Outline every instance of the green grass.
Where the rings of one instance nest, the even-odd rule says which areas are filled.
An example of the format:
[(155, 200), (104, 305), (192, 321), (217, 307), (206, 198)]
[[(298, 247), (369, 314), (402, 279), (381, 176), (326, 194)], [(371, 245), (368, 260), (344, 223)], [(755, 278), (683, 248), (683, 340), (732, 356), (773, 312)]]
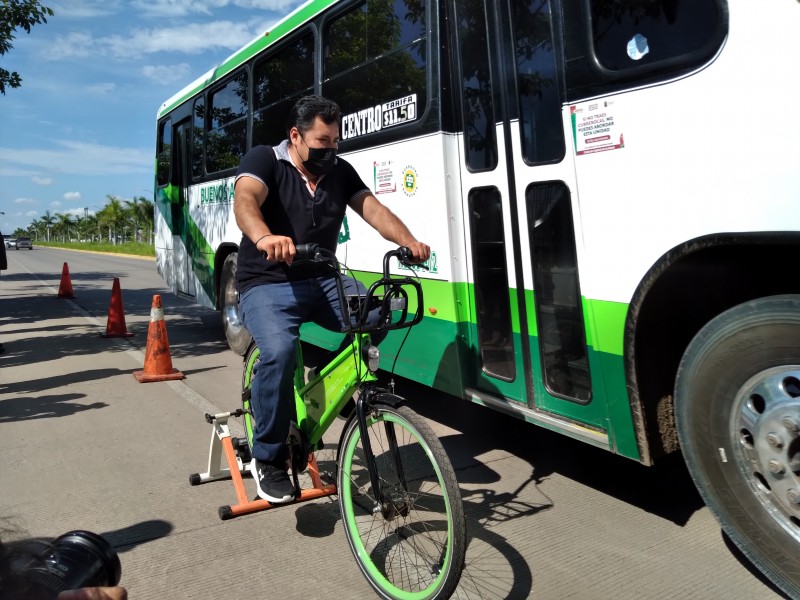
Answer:
[(39, 242), (34, 241), (32, 245), (37, 246), (59, 248), (63, 248), (75, 250), (82, 250), (107, 253), (126, 254), (140, 256), (155, 257), (155, 250), (152, 245), (144, 243), (129, 242), (115, 245), (107, 242), (58, 242), (54, 241), (48, 242), (43, 241)]

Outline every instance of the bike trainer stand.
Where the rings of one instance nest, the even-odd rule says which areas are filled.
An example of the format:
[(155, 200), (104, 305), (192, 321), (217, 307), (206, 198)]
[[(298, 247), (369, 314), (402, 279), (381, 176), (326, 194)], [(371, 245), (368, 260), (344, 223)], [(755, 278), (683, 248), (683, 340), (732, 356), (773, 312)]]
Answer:
[[(189, 481), (192, 486), (228, 478), (232, 479), (238, 504), (219, 506), (218, 516), (223, 520), (250, 513), (337, 494), (336, 485), (332, 484), (327, 485), (322, 482), (314, 453), (310, 453), (307, 467), (313, 487), (301, 490), (295, 501), (284, 504), (274, 505), (263, 499), (249, 500), (244, 485), (242, 474), (249, 472), (243, 462), (240, 453), (250, 454), (246, 440), (231, 437), (230, 430), (227, 422), (230, 417), (239, 417), (245, 413), (240, 408), (234, 412), (226, 412), (213, 415), (205, 414), (206, 421), (213, 426), (212, 430), (207, 473), (191, 473)], [(227, 467), (222, 467), (222, 456), (224, 452)], [(249, 456), (245, 462), (249, 462)]]

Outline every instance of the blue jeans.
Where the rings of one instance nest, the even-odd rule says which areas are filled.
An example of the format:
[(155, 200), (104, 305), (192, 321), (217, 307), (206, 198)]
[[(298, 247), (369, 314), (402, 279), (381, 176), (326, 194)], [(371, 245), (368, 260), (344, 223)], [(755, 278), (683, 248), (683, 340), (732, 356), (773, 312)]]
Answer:
[[(287, 440), (290, 422), (294, 416), (293, 376), (296, 366), (296, 351), (301, 323), (313, 322), (329, 330), (340, 332), (346, 325), (342, 318), (335, 277), (332, 275), (298, 281), (264, 284), (250, 288), (240, 296), (239, 305), (243, 324), (253, 337), (260, 350), (260, 360), (254, 367), (251, 391), (251, 407), (255, 422), (253, 436), (252, 455), (260, 461), (282, 463), (288, 456)], [(346, 293), (365, 293), (364, 285), (350, 277), (342, 277)], [(371, 319), (377, 319), (377, 310), (370, 314)], [(384, 336), (373, 336), (374, 344)]]

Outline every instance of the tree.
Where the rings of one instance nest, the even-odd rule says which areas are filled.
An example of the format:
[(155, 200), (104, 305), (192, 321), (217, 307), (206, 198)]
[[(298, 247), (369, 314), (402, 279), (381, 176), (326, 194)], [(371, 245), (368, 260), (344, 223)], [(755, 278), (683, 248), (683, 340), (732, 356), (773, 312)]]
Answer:
[[(0, 0), (0, 56), (4, 55), (13, 47), (11, 41), (15, 39), (14, 33), (17, 28), (23, 28), (28, 34), (34, 25), (48, 22), (46, 16), (54, 16), (52, 9), (42, 6), (39, 0)], [(6, 87), (17, 88), (21, 85), (21, 76), (16, 72), (10, 72), (0, 67), (0, 91), (4, 96)]]
[(48, 209), (40, 220), (43, 225), (46, 229), (46, 239), (49, 243), (50, 239), (50, 230), (56, 221), (56, 217), (52, 215)]

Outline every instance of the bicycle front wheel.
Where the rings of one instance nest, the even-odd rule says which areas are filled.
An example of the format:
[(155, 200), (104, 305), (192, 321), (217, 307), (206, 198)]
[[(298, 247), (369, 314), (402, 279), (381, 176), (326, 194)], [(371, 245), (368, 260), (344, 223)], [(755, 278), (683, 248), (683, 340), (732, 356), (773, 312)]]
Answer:
[(364, 575), (381, 597), (389, 599), (446, 599), (455, 591), (463, 568), (466, 545), (466, 529), (462, 502), (453, 468), (440, 442), (427, 423), (409, 408), (402, 406), (396, 408), (378, 404), (367, 417), (367, 431), (384, 499), (383, 505), (371, 485), (363, 443), (357, 420), (351, 418), (343, 436), (339, 454), (338, 494), (347, 540)]

